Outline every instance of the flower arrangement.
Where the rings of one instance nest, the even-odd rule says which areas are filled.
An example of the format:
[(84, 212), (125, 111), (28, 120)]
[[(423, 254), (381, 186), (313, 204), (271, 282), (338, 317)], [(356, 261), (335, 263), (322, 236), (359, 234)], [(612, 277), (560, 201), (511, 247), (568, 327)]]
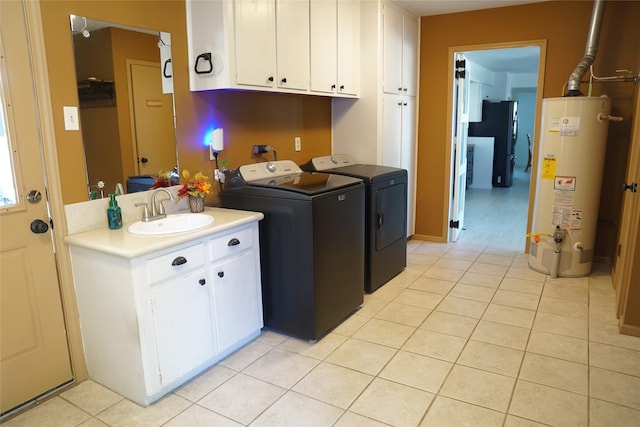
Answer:
[(182, 187), (178, 191), (178, 197), (194, 196), (198, 196), (203, 198), (210, 193), (211, 185), (209, 181), (209, 177), (204, 175), (200, 171), (194, 174), (192, 179), (189, 170), (182, 170), (182, 177), (186, 180)]

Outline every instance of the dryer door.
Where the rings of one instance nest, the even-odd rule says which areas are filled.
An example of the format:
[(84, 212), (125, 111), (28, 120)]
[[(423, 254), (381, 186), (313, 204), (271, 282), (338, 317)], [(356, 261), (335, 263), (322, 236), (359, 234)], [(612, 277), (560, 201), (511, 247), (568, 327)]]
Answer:
[(406, 197), (407, 191), (405, 183), (400, 183), (379, 189), (375, 193), (376, 200), (375, 231), (375, 247), (377, 251), (382, 251), (388, 246), (401, 239), (406, 239)]

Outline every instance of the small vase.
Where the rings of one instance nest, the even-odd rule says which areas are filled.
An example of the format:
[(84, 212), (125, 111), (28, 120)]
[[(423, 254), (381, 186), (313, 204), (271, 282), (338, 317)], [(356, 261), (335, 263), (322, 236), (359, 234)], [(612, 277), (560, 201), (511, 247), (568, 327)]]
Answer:
[(204, 210), (204, 197), (202, 196), (194, 196), (190, 195), (189, 198), (189, 206), (190, 210), (192, 213), (196, 213), (203, 212)]

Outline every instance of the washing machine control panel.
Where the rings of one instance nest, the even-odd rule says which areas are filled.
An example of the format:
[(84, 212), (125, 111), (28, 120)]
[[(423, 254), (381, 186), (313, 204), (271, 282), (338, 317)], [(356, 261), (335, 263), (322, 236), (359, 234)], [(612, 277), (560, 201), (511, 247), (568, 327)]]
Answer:
[(240, 166), (239, 170), (242, 177), (245, 181), (249, 182), (262, 179), (278, 177), (301, 173), (302, 171), (295, 162), (288, 160), (279, 160), (277, 161), (265, 162)]
[(347, 155), (341, 154), (335, 154), (337, 155), (324, 156), (313, 158), (311, 161), (313, 166), (316, 171), (319, 171), (356, 164), (353, 158)]

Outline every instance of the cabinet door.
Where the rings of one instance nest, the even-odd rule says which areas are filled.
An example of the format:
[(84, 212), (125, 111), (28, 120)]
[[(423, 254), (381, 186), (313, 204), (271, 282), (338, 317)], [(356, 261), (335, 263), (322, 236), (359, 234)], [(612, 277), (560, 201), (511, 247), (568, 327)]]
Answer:
[(402, 154), (402, 144), (401, 137), (403, 105), (403, 98), (399, 96), (389, 95), (383, 96), (383, 112), (381, 161), (381, 165), (398, 168), (401, 167)]
[(218, 345), (221, 352), (232, 346), (251, 333), (262, 327), (262, 302), (260, 297), (256, 264), (258, 266), (257, 253), (253, 250), (233, 258), (212, 267), (213, 289), (213, 300), (218, 338)]
[(403, 39), (402, 81), (403, 93), (411, 96), (415, 96), (417, 91), (418, 53), (419, 35), (419, 20), (413, 16), (405, 15), (403, 19)]
[(235, 0), (235, 37), (236, 59), (236, 84), (269, 87), (274, 87), (276, 65), (275, 61), (276, 55), (275, 30), (275, 5), (274, 0)]
[(310, 90), (316, 92), (331, 93), (335, 93), (337, 88), (337, 27), (336, 4), (335, 0), (330, 1), (310, 1)]
[(210, 359), (217, 353), (215, 345), (212, 321), (209, 284), (205, 282), (206, 278), (204, 270), (199, 270), (185, 277), (169, 283), (156, 286), (152, 289), (151, 300), (153, 319), (156, 338), (157, 352), (162, 386), (168, 385)]
[(283, 88), (305, 90), (309, 88), (309, 0), (276, 0), (276, 43), (277, 65), (277, 86)]
[(415, 228), (415, 196), (416, 174), (416, 158), (417, 154), (416, 145), (416, 101), (414, 97), (404, 97), (402, 109), (401, 148), (401, 168), (406, 169), (408, 173), (407, 198), (407, 236), (413, 235)]
[(398, 94), (403, 93), (402, 70), (403, 40), (403, 15), (401, 10), (397, 6), (385, 1), (383, 12), (383, 92)]
[(358, 95), (359, 91), (360, 51), (360, 2), (352, 0), (337, 0), (337, 69), (338, 93), (348, 95)]

